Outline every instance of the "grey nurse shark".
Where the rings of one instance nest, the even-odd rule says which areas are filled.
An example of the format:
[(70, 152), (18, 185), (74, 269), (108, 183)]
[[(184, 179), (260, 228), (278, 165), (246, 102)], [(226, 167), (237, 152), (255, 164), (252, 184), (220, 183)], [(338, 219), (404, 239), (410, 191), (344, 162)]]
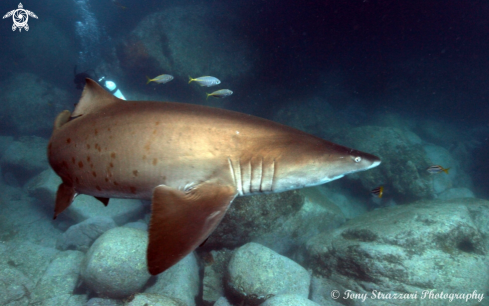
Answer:
[(381, 163), (380, 159), (373, 155), (335, 144), (287, 126), (246, 114), (203, 106), (179, 103), (144, 101), (126, 101), (118, 99), (106, 91), (93, 80), (87, 79), (81, 98), (72, 114), (66, 110), (60, 113), (55, 120), (53, 133), (48, 146), (48, 157), (50, 165), (62, 180), (57, 192), (54, 218), (67, 208), (78, 194), (92, 195), (107, 205), (109, 198), (133, 198), (153, 201), (147, 252), (148, 271), (155, 276), (166, 270), (200, 245), (218, 225), (235, 197), (257, 194), (279, 192), (327, 183), (348, 174), (373, 168)]

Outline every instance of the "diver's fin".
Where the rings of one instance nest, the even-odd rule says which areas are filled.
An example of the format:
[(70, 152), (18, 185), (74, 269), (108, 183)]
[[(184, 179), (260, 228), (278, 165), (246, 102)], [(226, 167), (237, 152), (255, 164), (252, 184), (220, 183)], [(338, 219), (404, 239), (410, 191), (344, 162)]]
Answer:
[(76, 193), (72, 186), (69, 185), (63, 182), (59, 185), (56, 196), (54, 215), (53, 219), (56, 219), (58, 215), (62, 212), (71, 204), (73, 200), (76, 195)]
[(163, 185), (156, 187), (153, 193), (151, 221), (149, 231), (149, 243), (147, 251), (147, 259), (149, 274), (156, 275), (164, 271), (176, 263), (199, 246), (212, 232), (218, 225), (237, 193), (235, 187), (209, 182), (205, 182), (186, 192)]
[(94, 197), (105, 205), (103, 206), (107, 206), (109, 202), (110, 198), (98, 197)]
[(98, 83), (91, 79), (86, 78), (86, 84), (83, 90), (82, 95), (73, 112), (72, 117), (77, 117), (86, 114), (95, 112), (103, 108), (108, 105), (122, 101), (111, 94), (101, 87)]

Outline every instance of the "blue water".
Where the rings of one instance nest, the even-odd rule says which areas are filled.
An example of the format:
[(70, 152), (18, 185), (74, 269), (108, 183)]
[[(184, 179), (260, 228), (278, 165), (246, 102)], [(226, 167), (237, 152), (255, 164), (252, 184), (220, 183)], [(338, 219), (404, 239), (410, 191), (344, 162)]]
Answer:
[[(49, 168), (45, 154), (54, 119), (64, 108), (72, 111), (81, 94), (74, 81), (77, 73), (84, 73), (103, 84), (111, 80), (126, 99), (168, 101), (206, 105), (237, 111), (277, 121), (331, 141), (382, 156), (383, 164), (375, 169), (338, 180), (303, 195), (307, 199), (328, 199), (340, 208), (343, 217), (330, 228), (321, 228), (317, 233), (337, 228), (347, 220), (371, 211), (412, 204), (416, 201), (447, 200), (461, 197), (489, 200), (489, 73), (489, 3), (482, 1), (277, 1), (253, 0), (239, 1), (69, 0), (23, 1), (24, 9), (34, 12), (39, 18), (28, 17), (29, 30), (12, 31), (12, 17), (2, 19), (0, 26), (0, 243), (6, 253), (25, 248), (26, 241), (53, 251), (62, 234), (83, 219), (64, 216), (59, 223), (51, 220), (54, 203), (48, 203), (45, 196), (32, 191), (32, 181)], [(292, 249), (306, 250), (306, 238), (297, 240), (297, 236), (313, 236), (310, 227), (305, 233), (295, 232), (294, 238), (278, 235), (275, 242), (266, 237), (277, 235), (277, 229), (255, 239), (248, 233), (231, 244), (210, 239), (210, 244), (197, 254), (200, 272), (196, 305), (211, 305), (215, 300), (204, 304), (202, 278), (207, 254), (225, 247), (234, 250), (249, 241), (257, 241), (318, 273), (304, 251), (298, 255)], [(10, 292), (9, 299), (0, 299), (6, 305), (25, 305), (43, 300), (34, 296), (44, 269), (30, 275), (23, 264), (0, 259), (0, 281), (11, 282), (5, 267), (16, 269), (26, 278), (32, 277), (37, 281), (19, 283), (25, 290), (17, 295), (0, 283), (0, 295)], [(80, 279), (70, 293), (78, 297), (81, 306), (91, 299), (105, 297)], [(133, 218), (125, 219), (113, 226), (139, 221), (139, 227), (146, 231), (150, 211), (149, 203), (144, 203)], [(221, 80), (220, 86), (209, 88), (188, 84), (188, 76), (197, 77), (204, 75), (216, 76)], [(152, 78), (162, 74), (172, 74), (176, 79), (166, 84), (146, 83), (146, 75)], [(224, 99), (206, 98), (206, 93), (225, 88), (232, 89), (233, 95)], [(223, 294), (235, 305), (254, 304), (249, 298), (235, 297), (229, 288)], [(435, 164), (450, 169), (450, 173), (427, 174), (426, 168)], [(0, 13), (17, 9), (19, 2), (0, 1)], [(381, 199), (370, 196), (370, 189), (384, 185), (385, 197)], [(228, 221), (225, 226), (261, 226), (257, 216), (254, 223)], [(487, 228), (474, 225), (486, 240)], [(285, 222), (289, 216), (279, 219), (280, 211), (276, 212), (276, 222)], [(28, 229), (28, 222), (40, 223), (37, 228)], [(311, 293), (307, 298), (321, 304)], [(52, 198), (56, 190), (46, 187)], [(45, 262), (52, 262), (54, 257), (46, 256)], [(342, 198), (352, 205), (345, 208)], [(77, 250), (84, 254), (89, 249)], [(485, 249), (476, 254), (487, 254)]]

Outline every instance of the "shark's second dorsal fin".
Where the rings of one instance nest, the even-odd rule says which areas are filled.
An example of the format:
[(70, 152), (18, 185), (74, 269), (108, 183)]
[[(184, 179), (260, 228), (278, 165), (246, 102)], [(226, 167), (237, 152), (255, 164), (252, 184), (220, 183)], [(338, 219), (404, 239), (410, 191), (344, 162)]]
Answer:
[(90, 113), (96, 112), (98, 110), (106, 106), (114, 103), (118, 103), (120, 100), (111, 94), (101, 87), (98, 83), (91, 79), (86, 78), (86, 84), (82, 93), (82, 95), (71, 116), (76, 117)]

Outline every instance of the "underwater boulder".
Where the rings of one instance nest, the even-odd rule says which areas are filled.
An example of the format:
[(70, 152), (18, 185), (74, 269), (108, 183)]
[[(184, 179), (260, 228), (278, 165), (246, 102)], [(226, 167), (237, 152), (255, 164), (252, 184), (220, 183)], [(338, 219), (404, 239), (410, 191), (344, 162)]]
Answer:
[(211, 9), (207, 6), (179, 6), (170, 8), (148, 15), (138, 25), (127, 37), (127, 42), (122, 42), (117, 49), (117, 53), (121, 67), (135, 71), (142, 68), (155, 67), (155, 71), (146, 73), (159, 73), (163, 71), (187, 80), (189, 75), (196, 77), (204, 75), (210, 75), (215, 76), (222, 80), (229, 80), (249, 73), (256, 58), (256, 54), (252, 54), (247, 42), (237, 33), (233, 32), (234, 25), (239, 24), (239, 19), (226, 11), (221, 13), (218, 7)]
[(225, 216), (214, 232), (210, 236), (203, 246), (204, 249), (213, 248), (235, 248), (267, 233), (273, 232), (275, 228), (288, 219), (291, 218), (300, 210), (304, 203), (304, 196), (298, 191), (287, 191), (287, 192), (241, 197), (236, 198), (230, 206)]
[(228, 273), (225, 285), (230, 295), (246, 304), (258, 304), (276, 295), (283, 294), (294, 294), (306, 298), (308, 297), (311, 277), (306, 269), (290, 259), (281, 255), (262, 245), (255, 243), (248, 243), (235, 251), (232, 256), (228, 266)]
[(150, 287), (145, 290), (145, 293), (163, 295), (170, 298), (181, 301), (187, 306), (195, 306), (195, 299), (199, 292), (199, 286), (200, 282), (199, 275), (199, 269), (194, 252), (191, 252), (176, 264), (157, 276), (156, 282)]
[(8, 79), (0, 85), (0, 114), (0, 130), (9, 131), (9, 135), (34, 135), (48, 138), (52, 132), (54, 119), (62, 110), (72, 108), (73, 101), (77, 101), (77, 98), (73, 99), (69, 93), (46, 81), (37, 75), (29, 73), (15, 73)]
[[(421, 201), (412, 204), (378, 209), (351, 220), (338, 229), (323, 233), (309, 240), (307, 247), (309, 255), (309, 266), (315, 274), (324, 278), (330, 285), (325, 287), (324, 296), (329, 295), (328, 288), (334, 287), (341, 292), (350, 289), (352, 293), (371, 294), (373, 289), (386, 293), (418, 293), (418, 300), (423, 290), (435, 290), (447, 293), (471, 293), (475, 290), (482, 294), (489, 289), (488, 261), (487, 252), (488, 248), (489, 201), (470, 198), (465, 199)], [(392, 305), (392, 300), (377, 300), (375, 305)], [(398, 305), (411, 305), (413, 300), (404, 300)], [(432, 300), (428, 305), (440, 305), (439, 300)], [(353, 305), (361, 305), (361, 299), (356, 302), (352, 301)], [(315, 296), (321, 296), (316, 289)]]
[(123, 227), (117, 227), (106, 232), (96, 240), (90, 248), (85, 257), (81, 266), (81, 276), (85, 284), (100, 296), (115, 298), (125, 298), (137, 292), (140, 292), (151, 276), (147, 271), (146, 258), (146, 250), (148, 242), (148, 236), (147, 232), (135, 229)]

